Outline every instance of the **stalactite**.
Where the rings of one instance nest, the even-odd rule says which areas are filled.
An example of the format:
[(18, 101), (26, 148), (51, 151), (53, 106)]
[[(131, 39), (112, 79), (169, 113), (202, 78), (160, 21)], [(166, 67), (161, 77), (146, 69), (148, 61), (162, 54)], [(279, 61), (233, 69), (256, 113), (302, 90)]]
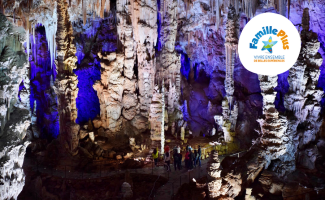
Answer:
[(238, 26), (238, 16), (235, 11), (235, 10), (231, 5), (229, 8), (227, 25), (226, 36), (226, 40), (225, 44), (226, 48), (226, 69), (225, 88), (230, 108), (232, 108), (233, 101), (234, 85), (234, 81), (233, 74), (234, 70), (235, 54), (236, 50), (237, 52), (238, 38), (237, 32)]
[(26, 32), (26, 45), (27, 55), (29, 58), (30, 50), (30, 42), (29, 29), (27, 29)]
[(82, 6), (83, 20), (83, 24), (86, 25), (87, 17), (87, 9), (86, 0), (82, 0)]
[(107, 14), (110, 10), (110, 0), (106, 0), (105, 3), (105, 7)]
[(35, 25), (33, 23), (32, 27), (33, 37), (33, 41), (35, 44)]
[(239, 0), (235, 0), (235, 9), (237, 14), (239, 14)]
[(216, 4), (215, 6), (216, 12), (216, 23), (215, 21), (216, 31), (217, 31), (219, 27), (220, 19), (219, 0), (215, 0)]
[[(56, 56), (56, 42), (55, 38), (57, 30), (57, 26), (56, 23), (51, 23), (47, 21), (42, 25), (44, 25), (46, 32), (46, 36), (48, 43), (48, 48), (50, 52), (51, 62), (51, 68), (52, 66)], [(57, 19), (56, 9), (53, 13), (53, 18), (56, 19)]]

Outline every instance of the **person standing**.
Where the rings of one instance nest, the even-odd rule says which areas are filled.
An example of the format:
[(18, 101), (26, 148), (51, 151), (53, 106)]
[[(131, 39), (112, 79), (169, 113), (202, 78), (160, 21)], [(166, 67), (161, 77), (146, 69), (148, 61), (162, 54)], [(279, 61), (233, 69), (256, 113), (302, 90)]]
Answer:
[(198, 156), (197, 150), (194, 150), (194, 154), (193, 159), (194, 168), (196, 168), (196, 164)]
[(178, 170), (176, 169), (180, 167), (178, 166), (179, 164), (179, 156), (177, 152), (177, 150), (176, 148), (173, 152), (173, 156), (174, 166), (175, 171)]
[(194, 156), (190, 148), (189, 150), (189, 154), (188, 158), (189, 156), (188, 165), (188, 170), (192, 170), (193, 168), (193, 160)]
[(177, 147), (177, 153), (180, 154), (181, 153), (181, 149), (179, 145)]
[(181, 165), (182, 159), (182, 154), (180, 150), (180, 147), (178, 146), (179, 151), (177, 151), (178, 157), (179, 157), (178, 160), (178, 169), (181, 170), (182, 168), (182, 163)]
[(168, 150), (165, 154), (165, 158), (164, 158), (166, 166), (167, 166), (167, 171), (171, 171), (170, 168), (170, 153)]
[(156, 167), (157, 167), (158, 159), (158, 148), (159, 147), (155, 148), (152, 155), (154, 160), (155, 166)]
[(188, 170), (189, 166), (189, 164), (190, 156), (189, 158), (190, 154), (188, 150), (187, 149), (185, 156), (185, 166)]
[(199, 144), (198, 146), (198, 155), (197, 162), (199, 163), (199, 167), (201, 167), (201, 148)]

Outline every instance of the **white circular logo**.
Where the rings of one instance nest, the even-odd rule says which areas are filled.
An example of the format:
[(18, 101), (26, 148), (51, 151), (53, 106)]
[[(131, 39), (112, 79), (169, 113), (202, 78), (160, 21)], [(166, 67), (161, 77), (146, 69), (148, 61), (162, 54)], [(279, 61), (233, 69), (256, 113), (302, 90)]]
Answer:
[(278, 75), (290, 69), (294, 64), (296, 62), (300, 52), (301, 46), (301, 41), (299, 33), (293, 24), (286, 18), (281, 15), (272, 13), (265, 13), (256, 16), (250, 20), (243, 30), (239, 39), (238, 50), (240, 61), (246, 69), (252, 72), (263, 75)]

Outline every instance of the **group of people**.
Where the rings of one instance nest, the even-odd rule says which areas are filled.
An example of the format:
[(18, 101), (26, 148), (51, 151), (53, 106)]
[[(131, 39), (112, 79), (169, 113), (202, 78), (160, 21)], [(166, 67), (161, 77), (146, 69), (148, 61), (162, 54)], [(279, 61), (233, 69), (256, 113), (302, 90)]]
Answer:
[[(185, 162), (185, 166), (189, 171), (191, 170), (198, 165), (201, 167), (201, 149), (200, 145), (198, 145), (198, 149), (193, 151), (191, 147), (192, 146), (187, 145), (186, 150), (184, 162)], [(178, 145), (173, 148), (173, 152), (172, 154), (175, 172), (178, 168), (178, 170), (182, 170), (182, 163), (181, 165), (182, 159), (181, 147)], [(171, 155), (170, 151), (168, 146), (166, 146), (164, 150), (165, 150), (164, 155), (164, 160), (167, 171), (171, 171), (170, 167)], [(156, 167), (158, 164), (158, 156), (159, 158), (158, 146), (153, 152), (152, 157), (153, 155), (154, 162)]]
[(196, 169), (197, 163), (201, 168), (201, 148), (199, 144), (197, 151), (195, 148), (194, 153), (190, 145), (186, 147), (185, 162), (185, 166), (188, 170), (192, 170), (195, 166)]

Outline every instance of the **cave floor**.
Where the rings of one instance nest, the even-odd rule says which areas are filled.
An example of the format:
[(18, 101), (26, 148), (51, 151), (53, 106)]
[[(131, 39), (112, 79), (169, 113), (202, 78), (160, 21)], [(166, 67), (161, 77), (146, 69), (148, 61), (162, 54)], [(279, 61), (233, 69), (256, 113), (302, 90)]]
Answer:
[[(53, 177), (69, 181), (74, 180), (90, 180), (105, 179), (123, 174), (127, 172), (140, 175), (143, 174), (150, 175), (154, 175), (168, 180), (166, 184), (163, 185), (156, 190), (152, 190), (152, 197), (155, 199), (170, 199), (172, 196), (172, 194), (176, 194), (178, 190), (184, 183), (188, 183), (193, 181), (193, 177), (196, 180), (207, 176), (207, 164), (209, 159), (202, 160), (202, 166), (194, 168), (192, 171), (188, 171), (183, 165), (183, 170), (174, 170), (173, 164), (171, 164), (171, 172), (168, 173), (164, 167), (162, 162), (160, 162), (158, 167), (154, 167), (147, 165), (143, 168), (121, 170), (117, 170), (105, 169), (98, 170), (88, 173), (77, 171), (50, 168), (45, 166), (40, 165), (36, 165), (31, 158), (25, 158), (24, 167), (25, 170), (29, 170), (33, 172), (37, 172), (43, 176)], [(219, 156), (220, 160), (222, 160), (225, 156)], [(184, 165), (184, 162), (181, 163)]]

